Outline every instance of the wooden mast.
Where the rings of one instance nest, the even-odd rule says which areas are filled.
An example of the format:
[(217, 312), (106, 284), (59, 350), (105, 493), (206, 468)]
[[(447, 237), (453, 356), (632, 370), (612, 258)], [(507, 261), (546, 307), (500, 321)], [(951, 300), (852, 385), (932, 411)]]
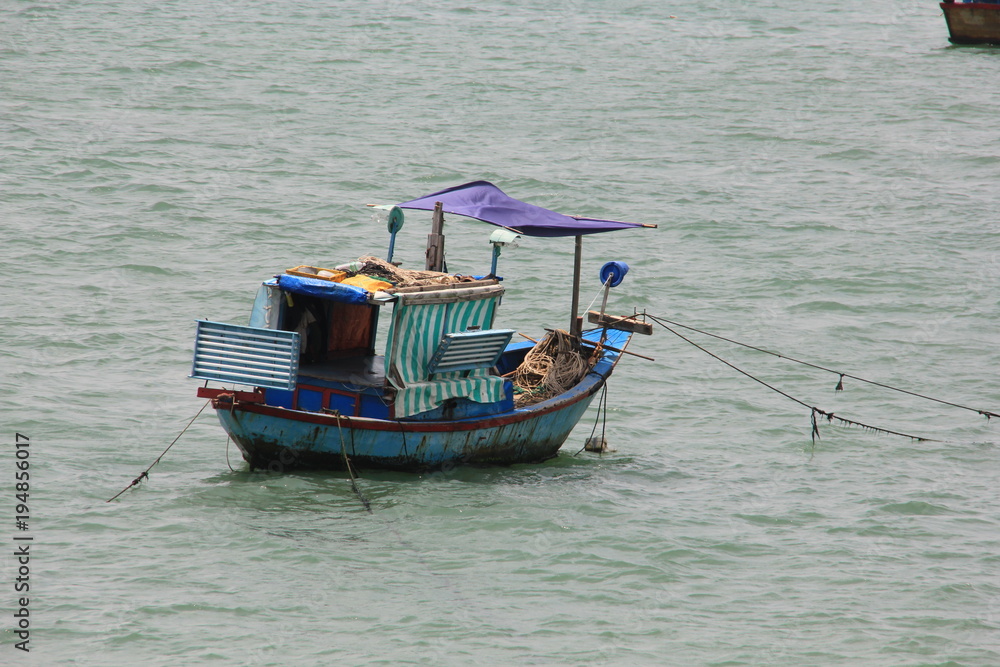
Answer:
[(582, 331), (582, 322), (580, 317), (578, 317), (579, 303), (579, 295), (581, 279), (582, 249), (582, 235), (575, 235), (574, 269), (571, 312), (571, 320), (569, 330), (570, 334), (579, 338)]
[(444, 223), (442, 202), (436, 202), (432, 218), (432, 229), (427, 241), (425, 269), (429, 271), (443, 271), (444, 261), (444, 246), (445, 240), (443, 232), (443, 223)]

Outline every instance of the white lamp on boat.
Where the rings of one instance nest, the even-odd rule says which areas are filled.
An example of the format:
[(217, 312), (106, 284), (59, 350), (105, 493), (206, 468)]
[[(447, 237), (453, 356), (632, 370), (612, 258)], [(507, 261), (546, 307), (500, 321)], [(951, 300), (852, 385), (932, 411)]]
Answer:
[(497, 265), (498, 259), (501, 253), (501, 248), (506, 246), (512, 248), (518, 248), (521, 236), (515, 232), (510, 230), (501, 228), (494, 231), (491, 235), (489, 241), (493, 246), (492, 260), (490, 274), (496, 276)]

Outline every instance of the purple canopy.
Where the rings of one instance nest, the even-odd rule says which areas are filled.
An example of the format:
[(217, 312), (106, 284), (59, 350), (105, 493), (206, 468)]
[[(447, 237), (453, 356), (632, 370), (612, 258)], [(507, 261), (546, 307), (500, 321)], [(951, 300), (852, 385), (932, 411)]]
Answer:
[(527, 236), (550, 237), (573, 236), (654, 225), (567, 216), (550, 210), (511, 198), (494, 185), (485, 181), (475, 181), (436, 192), (421, 198), (398, 204), (400, 208), (434, 211), (436, 202), (441, 201), (445, 212), (474, 218), (492, 224), (508, 228)]

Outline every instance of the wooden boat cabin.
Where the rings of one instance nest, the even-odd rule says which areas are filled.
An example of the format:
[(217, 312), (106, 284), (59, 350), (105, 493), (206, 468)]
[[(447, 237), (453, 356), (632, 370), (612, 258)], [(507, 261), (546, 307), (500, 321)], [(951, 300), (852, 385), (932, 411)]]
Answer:
[[(479, 417), (513, 410), (513, 383), (499, 376), (518, 366), (530, 344), (513, 345), (509, 354), (502, 355), (514, 332), (509, 329), (492, 329), (503, 288), (497, 280), (456, 277), (441, 273), (429, 285), (426, 279), (394, 285), (357, 276), (376, 291), (338, 281), (338, 272), (316, 269), (316, 278), (302, 274), (313, 267), (298, 267), (263, 283), (257, 292), (248, 327), (199, 321), (193, 377), (259, 387), (255, 400), (274, 407), (388, 420), (446, 420)], [(381, 355), (376, 348), (379, 314), (384, 306), (392, 306), (390, 327)], [(323, 270), (333, 275), (327, 278), (318, 277)]]

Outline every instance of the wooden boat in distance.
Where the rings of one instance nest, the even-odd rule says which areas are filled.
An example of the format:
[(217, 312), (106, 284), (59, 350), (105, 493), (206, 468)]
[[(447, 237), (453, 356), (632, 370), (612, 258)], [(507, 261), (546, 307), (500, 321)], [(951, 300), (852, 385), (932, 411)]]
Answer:
[[(578, 316), (582, 235), (651, 225), (566, 216), (510, 198), (492, 184), (479, 180), (386, 208), (390, 238), (386, 261), (370, 255), (332, 269), (302, 265), (262, 282), (246, 326), (198, 320), (191, 377), (206, 380), (197, 395), (211, 400), (221, 424), (252, 468), (279, 472), (293, 468), (345, 469), (370, 468), (417, 471), (460, 465), (486, 466), (543, 461), (555, 455), (618, 363), (633, 333), (651, 334), (651, 326), (635, 316), (616, 317), (592, 310), (587, 318), (598, 327), (584, 331)], [(505, 287), (495, 273), (501, 247), (524, 236), (574, 236), (577, 242), (569, 332), (551, 328), (543, 340), (512, 340), (515, 330), (495, 327), (494, 321)], [(458, 275), (444, 270), (444, 212), (470, 217), (503, 227), (492, 233), (493, 257), (491, 270), (486, 276)], [(395, 237), (403, 223), (403, 208), (434, 211), (425, 271), (404, 270), (391, 262)], [(607, 262), (601, 270), (605, 305), (610, 288), (619, 284), (629, 268), (622, 262)], [(391, 308), (390, 326), (380, 347), (376, 341), (380, 311)], [(209, 387), (210, 381), (232, 387)]]
[(953, 0), (946, 0), (939, 4), (945, 16), (950, 35), (949, 40), (955, 44), (979, 44), (1000, 45), (1000, 0), (972, 2), (957, 2)]

